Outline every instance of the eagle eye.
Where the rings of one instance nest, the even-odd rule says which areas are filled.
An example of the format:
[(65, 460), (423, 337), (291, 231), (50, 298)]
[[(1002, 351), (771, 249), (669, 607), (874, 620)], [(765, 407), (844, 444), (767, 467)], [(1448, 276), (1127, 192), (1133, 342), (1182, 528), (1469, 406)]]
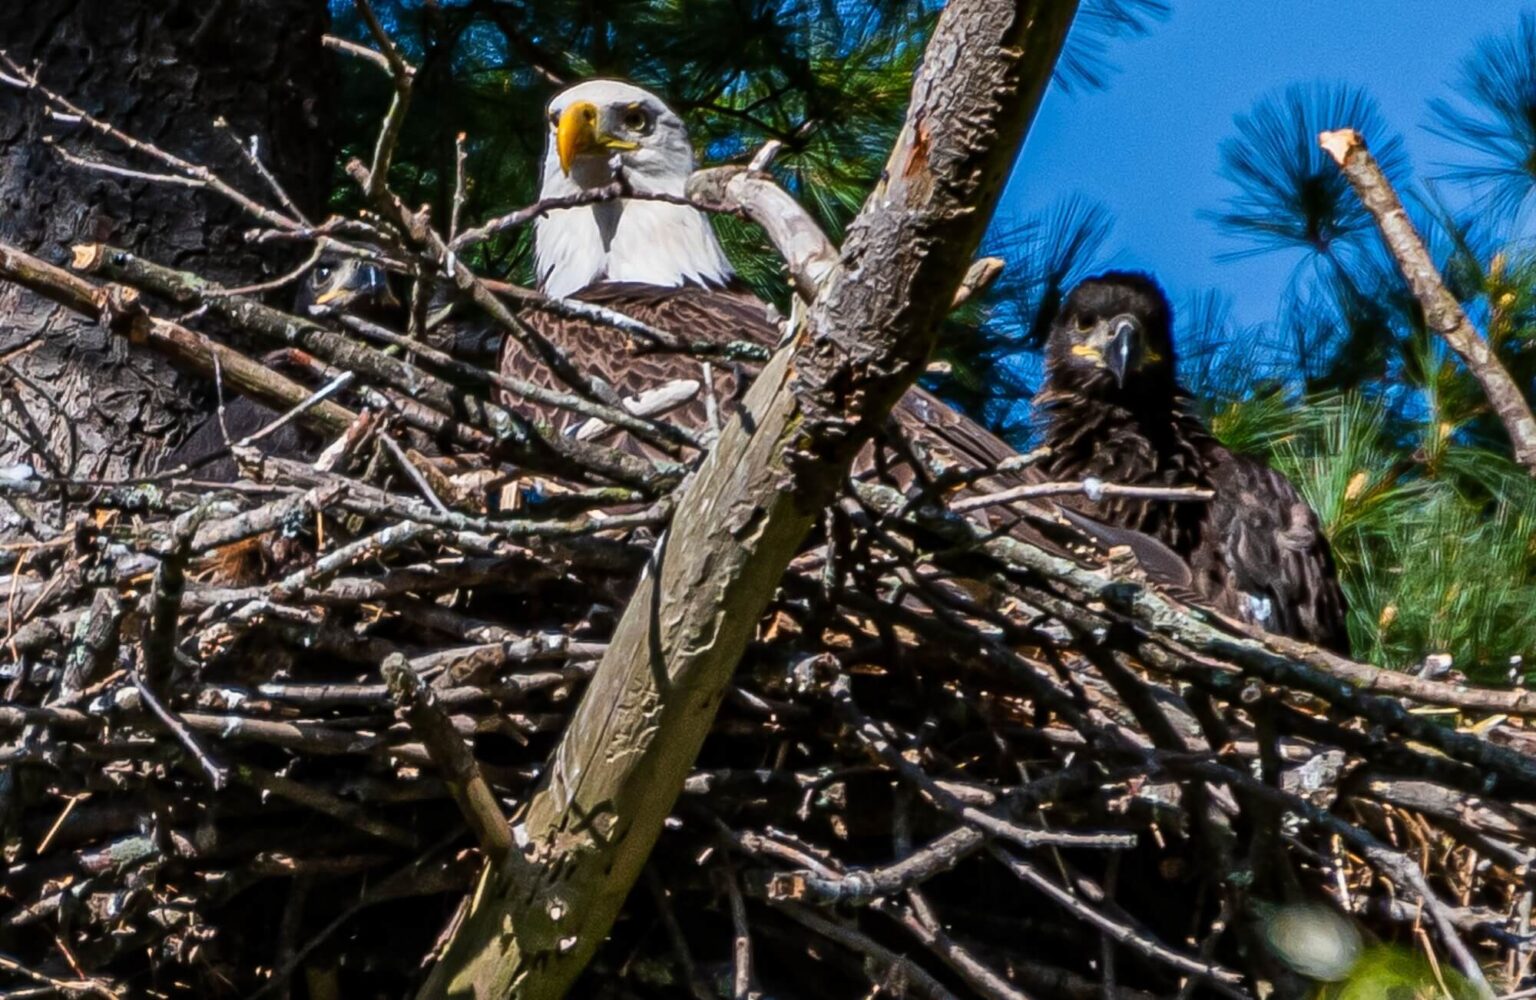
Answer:
[(641, 105), (631, 105), (625, 112), (621, 120), (622, 126), (628, 131), (635, 133), (643, 133), (649, 131), (651, 124), (651, 117)]
[(1090, 332), (1095, 327), (1095, 320), (1092, 315), (1079, 313), (1075, 322), (1078, 332), (1085, 333)]
[(326, 265), (322, 265), (316, 268), (315, 273), (316, 280), (320, 282), (328, 281), (332, 273), (332, 268)]
[(551, 109), (548, 114), (548, 120), (552, 128), (558, 127), (560, 116), (560, 112)]

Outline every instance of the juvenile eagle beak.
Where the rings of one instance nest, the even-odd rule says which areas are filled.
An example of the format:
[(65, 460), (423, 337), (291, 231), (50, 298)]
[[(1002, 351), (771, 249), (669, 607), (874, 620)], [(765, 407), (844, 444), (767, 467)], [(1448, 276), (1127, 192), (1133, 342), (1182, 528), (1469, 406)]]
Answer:
[(1138, 327), (1135, 321), (1125, 316), (1118, 316), (1110, 322), (1109, 337), (1104, 348), (1104, 364), (1114, 377), (1118, 387), (1123, 387), (1125, 375), (1130, 367), (1132, 358), (1137, 348)]
[(568, 176), (577, 155), (600, 150), (625, 151), (639, 148), (636, 143), (609, 135), (601, 129), (599, 109), (591, 102), (579, 101), (571, 104), (562, 113), (557, 124), (556, 137), (556, 149), (562, 172)]
[(330, 288), (314, 299), (314, 306), (325, 306), (338, 303), (344, 306), (361, 301), (375, 306), (388, 307), (399, 306), (399, 301), (389, 286), (384, 270), (372, 264), (361, 262), (348, 262), (337, 266), (341, 271)]

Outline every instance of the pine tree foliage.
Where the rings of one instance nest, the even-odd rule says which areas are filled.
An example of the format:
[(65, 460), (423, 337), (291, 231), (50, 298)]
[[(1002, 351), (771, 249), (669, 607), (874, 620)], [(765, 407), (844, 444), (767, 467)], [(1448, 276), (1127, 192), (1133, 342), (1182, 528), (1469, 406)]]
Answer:
[(1464, 146), (1474, 158), (1451, 168), (1450, 178), (1473, 185), (1489, 210), (1500, 216), (1514, 215), (1536, 190), (1536, 13), (1526, 11), (1513, 32), (1484, 39), (1465, 57), (1456, 89), (1461, 100), (1438, 99), (1431, 103), (1431, 130)]
[[(1400, 192), (1447, 282), (1520, 385), (1532, 385), (1536, 257), (1514, 237), (1513, 212), (1524, 195), (1511, 168), (1499, 173), (1502, 212), (1491, 214), (1482, 198), (1494, 167), (1461, 171), (1447, 187), (1415, 186), (1399, 140), (1367, 94), (1339, 86), (1294, 86), (1264, 99), (1237, 120), (1237, 134), (1224, 148), (1224, 172), (1236, 191), (1213, 222), (1242, 243), (1233, 255), (1281, 252), (1298, 260), (1268, 343), (1284, 379), (1244, 374), (1224, 392), (1211, 386), (1198, 393), (1219, 435), (1232, 447), (1267, 455), (1296, 480), (1321, 517), (1339, 562), (1352, 608), (1350, 630), (1358, 657), (1410, 669), (1432, 654), (1448, 654), (1457, 667), (1489, 681), (1536, 654), (1536, 485), (1511, 459), (1507, 440), (1479, 385), (1424, 322), (1422, 314), (1343, 177), (1316, 146), (1317, 132), (1347, 122), (1363, 133)], [(1536, 24), (1527, 16), (1508, 37), (1485, 41), (1467, 61), (1461, 90), (1473, 107), (1453, 114), (1442, 100), (1433, 103), (1441, 132), (1485, 153), (1500, 150), (1509, 168), (1520, 140), (1519, 111), (1535, 75), (1516, 53), (1531, 50)], [(1477, 212), (1452, 210), (1451, 201), (1476, 203)]]
[(1455, 427), (1429, 418), (1410, 423), (1394, 416), (1378, 397), (1359, 390), (1297, 400), (1277, 389), (1230, 403), (1213, 416), (1213, 429), (1230, 447), (1266, 455), (1291, 477), (1317, 512), (1334, 549), (1351, 608), (1350, 633), (1357, 657), (1385, 665), (1413, 667), (1433, 653), (1449, 654), (1454, 664), (1485, 681), (1502, 680), (1512, 656), (1530, 658), (1536, 601), (1536, 486), (1505, 454), (1455, 442)]
[(1223, 173), (1237, 188), (1224, 209), (1213, 216), (1219, 228), (1246, 240), (1234, 257), (1298, 247), (1325, 258), (1339, 255), (1342, 249), (1374, 245), (1374, 224), (1334, 162), (1316, 143), (1318, 133), (1346, 121), (1371, 140), (1373, 153), (1390, 180), (1399, 180), (1407, 169), (1402, 138), (1388, 128), (1373, 98), (1356, 88), (1318, 83), (1292, 85), (1259, 101), (1251, 111), (1236, 118), (1236, 135), (1222, 145)]

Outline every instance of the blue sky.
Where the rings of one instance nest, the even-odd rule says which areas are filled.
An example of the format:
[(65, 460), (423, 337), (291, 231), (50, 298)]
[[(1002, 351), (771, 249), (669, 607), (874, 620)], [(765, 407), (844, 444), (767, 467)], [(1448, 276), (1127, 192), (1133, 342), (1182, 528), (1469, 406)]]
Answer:
[(1363, 87), (1375, 96), (1388, 123), (1403, 135), (1416, 179), (1432, 178), (1445, 163), (1466, 159), (1460, 148), (1426, 131), (1429, 98), (1450, 96), (1462, 59), (1482, 36), (1510, 32), (1531, 0), (1174, 0), (1172, 14), (1145, 37), (1112, 41), (1108, 56), (1117, 69), (1103, 90), (1051, 88), (1003, 198), (999, 224), (1046, 207), (1058, 199), (1077, 193), (1105, 204), (1116, 218), (1107, 264), (1148, 269), (1160, 277), (1177, 304), (1187, 294), (1218, 287), (1229, 295), (1235, 320), (1242, 325), (1270, 320), (1299, 253), (1285, 252), (1221, 262), (1221, 253), (1243, 247), (1197, 213), (1220, 208), (1233, 189), (1219, 174), (1221, 142), (1234, 133), (1233, 117), (1248, 110), (1263, 96), (1296, 81), (1340, 81)]

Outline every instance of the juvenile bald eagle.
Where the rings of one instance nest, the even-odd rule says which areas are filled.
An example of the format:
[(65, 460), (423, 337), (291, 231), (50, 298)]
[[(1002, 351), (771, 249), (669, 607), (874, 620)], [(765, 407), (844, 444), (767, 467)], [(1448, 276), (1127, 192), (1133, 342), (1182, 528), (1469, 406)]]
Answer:
[[(399, 304), (382, 269), (356, 258), (325, 254), (299, 282), (294, 292), (293, 313), (312, 319), (333, 312), (350, 312), (390, 323)], [(238, 478), (238, 468), (224, 441), (227, 431), (229, 441), (239, 441), (277, 420), (282, 414), (263, 404), (241, 395), (228, 400), (222, 425), (216, 414), (211, 414), (160, 462), (162, 468), (190, 465), (192, 475), (209, 481), (228, 482)], [(264, 450), (288, 457), (313, 457), (327, 442), (295, 420), (281, 427), (262, 440)], [(275, 352), (267, 361), (277, 367), (284, 367), (283, 352)]]
[(1171, 309), (1162, 289), (1147, 274), (1113, 272), (1081, 282), (1068, 296), (1052, 328), (1046, 352), (1047, 380), (1035, 403), (1045, 418), (1045, 442), (1053, 451), (1042, 468), (1055, 479), (1093, 478), (1120, 484), (1205, 487), (1216, 491), (1210, 502), (1159, 502), (1112, 497), (1068, 502), (1104, 522), (1154, 535), (1189, 561), (1195, 593), (1219, 610), (1272, 631), (1304, 639), (1347, 655), (1346, 608), (1330, 549), (1317, 517), (1291, 482), (1259, 459), (1231, 452), (1214, 438), (1194, 414), (1176, 378)]

